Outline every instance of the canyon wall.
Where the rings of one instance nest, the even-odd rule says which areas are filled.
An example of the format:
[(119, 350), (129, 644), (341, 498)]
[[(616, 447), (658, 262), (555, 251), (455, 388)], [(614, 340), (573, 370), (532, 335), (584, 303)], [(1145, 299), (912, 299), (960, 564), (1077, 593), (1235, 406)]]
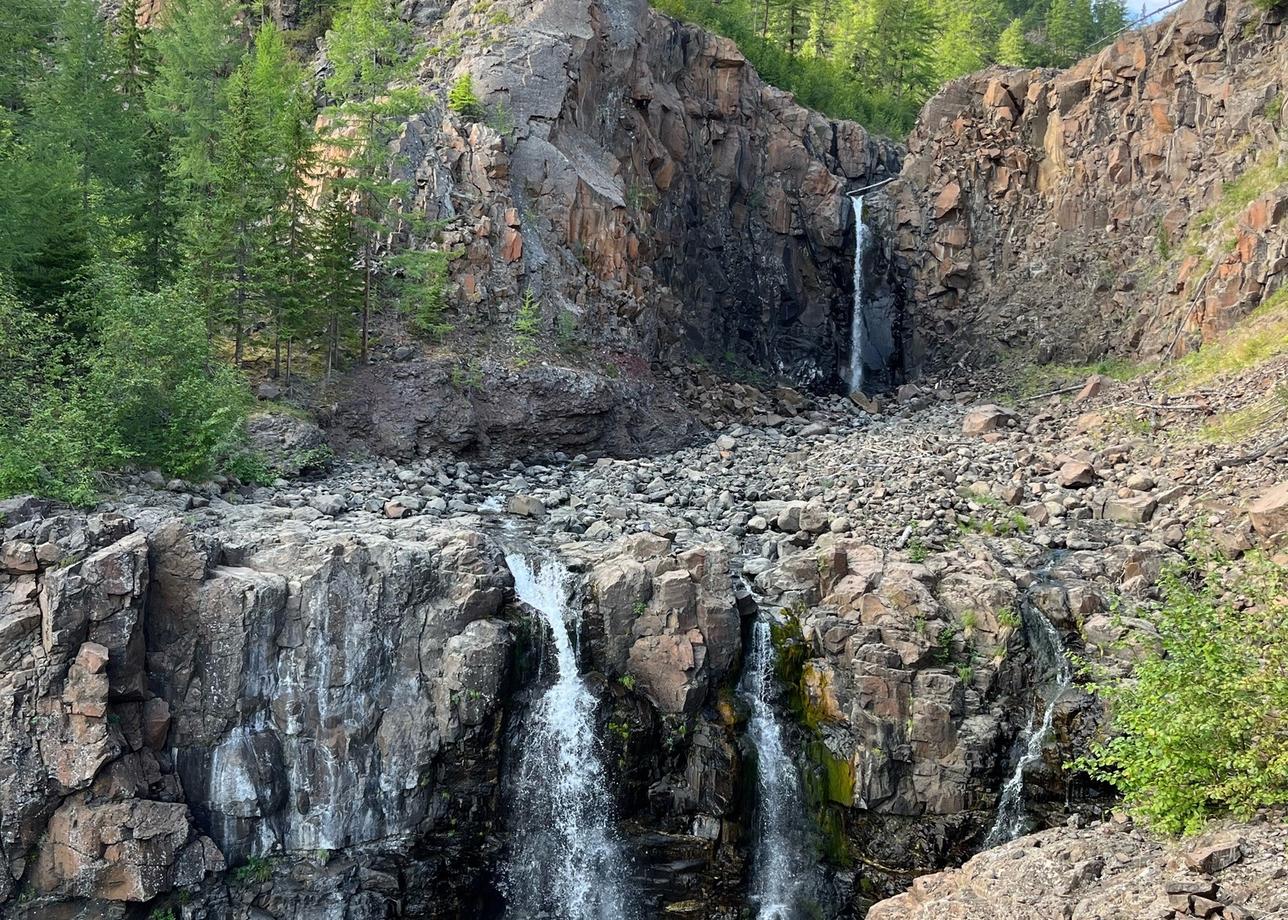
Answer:
[(1288, 265), (1288, 172), (1284, 168), (1284, 93), (1288, 59), (1281, 14), (1240, 0), (1192, 0), (1162, 22), (1124, 36), (1066, 71), (993, 69), (953, 81), (928, 103), (909, 141), (901, 182), (890, 189), (888, 204), (897, 257), (908, 278), (908, 364), (928, 369), (987, 364), (1005, 357), (1082, 362), (1108, 353), (1143, 358), (1183, 353), (1228, 329), (1280, 285)]

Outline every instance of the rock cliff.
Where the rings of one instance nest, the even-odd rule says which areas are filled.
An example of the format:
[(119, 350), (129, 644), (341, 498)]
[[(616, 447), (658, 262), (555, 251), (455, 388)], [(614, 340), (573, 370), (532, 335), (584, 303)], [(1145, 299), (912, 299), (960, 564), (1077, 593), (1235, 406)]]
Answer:
[(1288, 174), (1284, 169), (1285, 50), (1282, 15), (1239, 0), (1192, 0), (1160, 23), (1124, 36), (1066, 71), (992, 69), (952, 82), (928, 103), (909, 141), (902, 179), (888, 194), (897, 257), (908, 273), (909, 364), (930, 369), (986, 364), (1008, 356), (1079, 363), (1108, 353), (1143, 358), (1182, 353), (1228, 329), (1282, 283), (1288, 263)]
[[(537, 3), (460, 1), (449, 5), (412, 3), (406, 11), (431, 53), (418, 79), (434, 102), (429, 111), (411, 120), (399, 146), (418, 192), (415, 207), (440, 224), (439, 245), (458, 255), (451, 263), (448, 321), (457, 326), (456, 353), (478, 347), (519, 365), (528, 363), (510, 332), (526, 296), (540, 308), (538, 335), (552, 346), (542, 360), (579, 369), (592, 403), (634, 406), (675, 401), (668, 391), (649, 386), (650, 365), (692, 355), (818, 388), (837, 387), (848, 357), (855, 227), (846, 192), (897, 171), (901, 149), (852, 123), (831, 121), (798, 105), (791, 95), (764, 84), (732, 42), (655, 13), (644, 0), (541, 0)], [(405, 397), (372, 400), (371, 380), (386, 376), (384, 369), (362, 374), (340, 397), (339, 427), (349, 439), (361, 439), (369, 428), (388, 428), (391, 415), (410, 427)], [(552, 394), (529, 374), (519, 373), (498, 389), (507, 400), (529, 402), (539, 423)], [(448, 88), (462, 74), (470, 74), (487, 115), (465, 119), (445, 106)], [(400, 353), (412, 365), (399, 370), (400, 386), (415, 375), (446, 391), (446, 374), (416, 346)], [(386, 360), (409, 340), (397, 324), (384, 330), (376, 360)], [(620, 437), (595, 431), (589, 448), (621, 454)], [(421, 447), (446, 446), (423, 425)], [(488, 421), (471, 417), (469, 424), (486, 442)], [(627, 391), (606, 377), (643, 381)]]

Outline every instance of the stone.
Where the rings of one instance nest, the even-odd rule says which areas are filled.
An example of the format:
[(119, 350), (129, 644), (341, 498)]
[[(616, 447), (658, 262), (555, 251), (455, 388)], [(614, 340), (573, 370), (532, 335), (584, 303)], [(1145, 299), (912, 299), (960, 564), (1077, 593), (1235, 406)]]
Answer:
[(1154, 496), (1147, 494), (1122, 498), (1117, 497), (1108, 499), (1103, 506), (1103, 517), (1108, 520), (1126, 523), (1145, 523), (1150, 520), (1158, 503)]
[(1243, 841), (1238, 835), (1219, 834), (1215, 838), (1184, 853), (1186, 864), (1196, 871), (1211, 874), (1222, 871), (1243, 858)]
[(1082, 403), (1100, 394), (1106, 384), (1106, 380), (1101, 374), (1091, 374), (1072, 401), (1076, 405)]
[(23, 541), (8, 541), (0, 545), (0, 570), (13, 575), (36, 572), (38, 568), (36, 549), (31, 543)]
[(515, 515), (537, 519), (543, 518), (546, 514), (546, 507), (540, 499), (531, 495), (517, 494), (510, 497), (507, 502), (507, 512)]
[(1288, 479), (1270, 488), (1257, 497), (1248, 507), (1248, 516), (1254, 529), (1261, 535), (1268, 538), (1288, 532)]
[(306, 472), (316, 472), (324, 469), (329, 460), (330, 452), (323, 432), (312, 420), (280, 411), (264, 411), (251, 414), (246, 423), (247, 447), (262, 460), (275, 475), (294, 478)]
[(95, 642), (87, 642), (82, 644), (74, 662), (90, 674), (98, 674), (103, 672), (106, 668), (109, 656), (109, 650), (104, 646)]
[(338, 517), (347, 511), (347, 504), (341, 497), (331, 494), (323, 494), (315, 496), (309, 500), (309, 506), (323, 515), (330, 517)]
[(1084, 461), (1076, 460), (1069, 460), (1062, 464), (1058, 472), (1058, 480), (1061, 486), (1068, 488), (1085, 488), (1094, 484), (1098, 477), (1093, 467)]
[(962, 429), (963, 434), (967, 435), (976, 436), (1003, 429), (1018, 422), (1018, 415), (1011, 410), (997, 405), (990, 404), (977, 407), (969, 411), (963, 420)]

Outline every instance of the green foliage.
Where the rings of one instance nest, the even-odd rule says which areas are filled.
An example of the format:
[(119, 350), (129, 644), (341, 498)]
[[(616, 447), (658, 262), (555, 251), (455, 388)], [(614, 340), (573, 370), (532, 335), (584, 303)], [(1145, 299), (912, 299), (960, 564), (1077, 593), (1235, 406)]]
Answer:
[(408, 77), (414, 69), (416, 61), (411, 54), (413, 36), (411, 27), (400, 18), (391, 0), (352, 0), (349, 6), (335, 17), (332, 28), (326, 33), (327, 51), (333, 70), (326, 82), (326, 90), (334, 97), (348, 101), (369, 101), (381, 94), (394, 82)]
[(520, 308), (513, 322), (513, 328), (516, 345), (521, 356), (528, 356), (535, 348), (536, 337), (540, 334), (542, 325), (542, 314), (540, 301), (529, 288), (524, 293)]
[(1076, 765), (1119, 788), (1128, 807), (1155, 829), (1166, 833), (1197, 832), (1208, 818), (1228, 812), (1244, 818), (1260, 807), (1288, 804), (1288, 567), (1254, 554), (1237, 570), (1220, 560), (1199, 558), (1192, 569), (1170, 569), (1161, 576), (1162, 602), (1141, 612), (1160, 632), (1161, 652), (1149, 652), (1136, 665), (1132, 680), (1100, 680), (1093, 687), (1110, 705), (1114, 735)]
[(182, 477), (208, 474), (236, 451), (251, 396), (241, 379), (228, 367), (212, 366), (204, 323), (188, 309), (179, 291), (143, 292), (128, 269), (103, 267), (86, 284), (85, 294), (97, 310), (89, 346), (54, 331), (7, 294), (0, 305), (0, 331), (14, 332), (4, 340), (34, 349), (29, 355), (8, 365), (14, 369), (0, 394), (7, 409), (0, 431), (0, 493), (35, 492), (81, 504), (94, 499), (93, 470), (130, 466), (159, 467)]
[(1000, 625), (1007, 628), (1014, 629), (1019, 628), (1022, 622), (1021, 615), (1013, 608), (1007, 607), (998, 612), (997, 619)]
[(900, 136), (910, 128), (923, 102), (945, 81), (995, 62), (1016, 66), (1064, 65), (1086, 53), (1125, 23), (1123, 0), (844, 0), (836, 5), (797, 0), (654, 0), (654, 5), (673, 16), (698, 23), (732, 38), (768, 82), (793, 92), (802, 103), (833, 116), (857, 120), (876, 130)]
[(233, 870), (232, 877), (235, 883), (241, 885), (247, 885), (268, 882), (272, 876), (272, 863), (270, 859), (263, 857), (251, 857), (246, 863)]
[(421, 335), (432, 340), (440, 340), (454, 328), (445, 319), (447, 304), (446, 289), (449, 263), (457, 254), (439, 250), (425, 250), (408, 248), (390, 258), (389, 264), (394, 273), (394, 287), (401, 309), (411, 317), (412, 328)]
[(472, 76), (468, 73), (464, 73), (453, 83), (448, 96), (448, 107), (467, 120), (477, 120), (483, 117), (484, 109), (473, 88)]
[(212, 366), (205, 326), (188, 307), (182, 292), (173, 289), (155, 293), (140, 292), (124, 273), (105, 271), (95, 283), (99, 315), (97, 334), (99, 345), (89, 359), (85, 396), (100, 429), (97, 440), (103, 460), (109, 467), (129, 464), (162, 468), (183, 477), (206, 475), (235, 449), (251, 399), (247, 386), (230, 367)]
[(167, 906), (153, 909), (148, 915), (148, 920), (176, 920), (175, 914), (172, 907)]

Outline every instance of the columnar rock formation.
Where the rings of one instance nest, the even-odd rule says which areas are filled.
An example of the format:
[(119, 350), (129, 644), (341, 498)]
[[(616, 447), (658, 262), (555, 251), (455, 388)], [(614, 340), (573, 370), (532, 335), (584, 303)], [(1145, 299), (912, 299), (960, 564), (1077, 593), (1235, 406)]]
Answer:
[(1066, 71), (993, 69), (952, 82), (928, 104), (911, 138), (902, 181), (890, 191), (899, 258), (909, 277), (910, 364), (933, 368), (990, 362), (1007, 355), (1081, 361), (1109, 352), (1146, 357), (1185, 351), (1229, 328), (1282, 283), (1288, 263), (1288, 173), (1283, 169), (1285, 82), (1288, 55), (1281, 12), (1266, 12), (1245, 0), (1192, 0), (1162, 23), (1126, 35)]
[[(762, 82), (732, 42), (657, 14), (642, 0), (548, 0), (479, 4), (461, 0), (449, 6), (413, 3), (408, 12), (431, 51), (420, 80), (438, 102), (410, 124), (401, 145), (420, 194), (416, 207), (445, 224), (440, 243), (460, 256), (451, 263), (450, 320), (504, 346), (526, 293), (540, 305), (544, 327), (568, 339), (570, 361), (611, 377), (647, 378), (650, 361), (694, 353), (782, 375), (814, 387), (838, 386), (848, 352), (854, 227), (846, 191), (897, 171), (901, 149), (852, 123), (830, 121)], [(360, 374), (342, 401), (341, 425), (351, 432), (400, 424), (428, 428), (410, 441), (442, 446), (403, 389), (404, 378), (428, 373), (413, 366), (391, 387), (383, 367)], [(475, 122), (446, 110), (447, 89), (462, 74), (469, 74), (488, 114)], [(549, 394), (522, 376), (495, 388), (511, 399), (516, 385), (538, 406)], [(622, 396), (593, 381), (578, 386), (635, 406), (651, 394)], [(496, 380), (486, 373), (472, 389), (487, 396)], [(376, 399), (367, 398), (373, 387), (392, 391)]]

